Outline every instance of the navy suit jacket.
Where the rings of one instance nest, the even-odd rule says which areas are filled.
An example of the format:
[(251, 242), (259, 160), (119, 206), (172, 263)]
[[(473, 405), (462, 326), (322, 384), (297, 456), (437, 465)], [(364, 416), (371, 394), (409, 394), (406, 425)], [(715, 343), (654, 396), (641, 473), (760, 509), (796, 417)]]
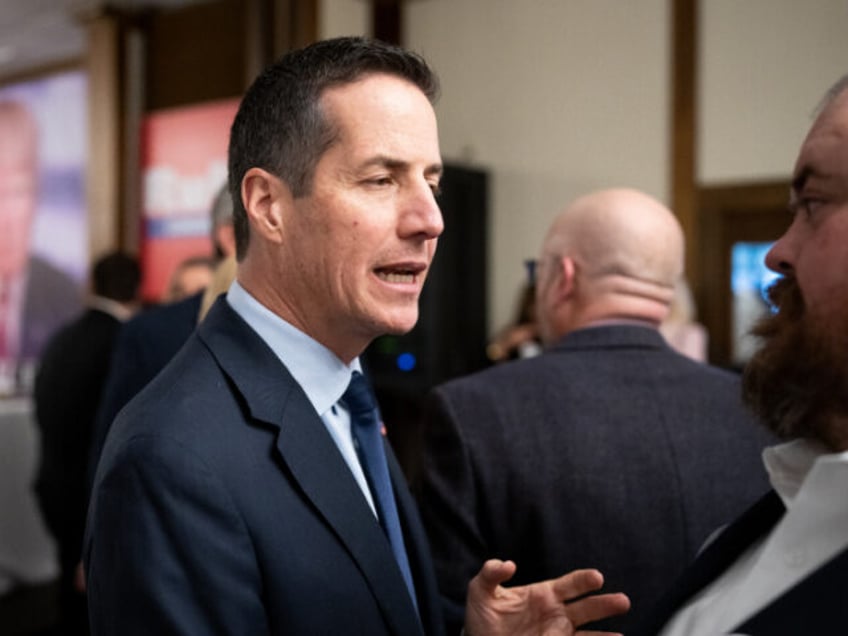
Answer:
[(203, 295), (202, 291), (183, 300), (155, 307), (137, 315), (123, 325), (116, 341), (109, 374), (95, 421), (89, 458), (89, 486), (98, 462), (107, 433), (115, 417), (122, 408), (161, 371), (185, 343), (196, 328)]
[[(848, 624), (848, 549), (836, 556), (739, 625), (731, 632), (753, 636), (775, 636), (805, 634), (831, 634), (844, 633)], [(693, 563), (669, 589), (667, 594), (655, 607), (652, 614), (633, 632), (633, 636), (652, 636), (658, 633), (677, 611), (687, 604), (695, 595), (723, 573), (729, 567), (756, 541), (765, 536), (781, 518), (785, 509), (779, 497), (774, 491), (770, 491), (709, 544)]]
[(256, 333), (220, 298), (181, 352), (118, 416), (106, 441), (94, 484), (84, 550), (92, 634), (245, 634), (347, 634), (388, 635), (441, 634), (440, 613), (428, 547), (414, 505), (397, 464), (389, 451), (390, 468), (417, 594), (420, 623), (387, 540), (335, 444), (299, 385)]
[(631, 597), (632, 612), (598, 623), (603, 630), (627, 631), (693, 558), (713, 529), (728, 523), (770, 487), (760, 459), (761, 448), (773, 441), (742, 406), (738, 375), (693, 361), (673, 351), (654, 328), (629, 325), (613, 325), (577, 330), (537, 358), (506, 363), (437, 387), (430, 399), (430, 415), (425, 427), (426, 455), (419, 493), (420, 510), (430, 537), (438, 577), (452, 628), (461, 623), (467, 582), (487, 557), (511, 558), (517, 565), (515, 584), (545, 579), (579, 568), (595, 567), (603, 571), (608, 591), (623, 591)]

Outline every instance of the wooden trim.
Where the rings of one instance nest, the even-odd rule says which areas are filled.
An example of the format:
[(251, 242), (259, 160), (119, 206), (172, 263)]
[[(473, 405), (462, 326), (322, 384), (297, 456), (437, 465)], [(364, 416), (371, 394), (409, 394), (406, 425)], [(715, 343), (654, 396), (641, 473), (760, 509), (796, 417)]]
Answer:
[(270, 32), (272, 27), (275, 34), (279, 26), (267, 27), (273, 20), (269, 19), (270, 6), (266, 0), (246, 0), (244, 9), (245, 13), (245, 64), (243, 85), (246, 90), (268, 62), (271, 55), (271, 39)]
[(372, 23), (372, 31), (374, 38), (391, 44), (402, 45), (404, 40), (403, 27), (402, 29), (403, 17), (403, 0), (372, 0), (372, 7), (371, 15)]
[(131, 253), (139, 254), (141, 245), (142, 212), (141, 141), (140, 132), (147, 99), (147, 88), (145, 79), (147, 75), (147, 41), (146, 32), (138, 22), (129, 21), (124, 24), (122, 39), (123, 47), (123, 143), (121, 148), (123, 171), (123, 198), (122, 214), (118, 220), (120, 230), (119, 243), (121, 248)]
[(722, 366), (730, 366), (732, 362), (732, 299), (730, 251), (734, 243), (741, 241), (774, 241), (785, 230), (790, 220), (789, 215), (782, 213), (786, 206), (790, 185), (788, 181), (769, 181), (705, 188), (700, 189), (697, 199), (701, 232), (699, 237), (701, 282), (701, 292), (698, 298), (699, 319), (706, 327), (710, 335), (709, 361)]
[(121, 194), (123, 173), (122, 164), (122, 103), (120, 75), (121, 65), (121, 29), (118, 18), (106, 14), (90, 18), (86, 23), (88, 45), (87, 66), (89, 87), (89, 138), (90, 142), (87, 187), (89, 250), (91, 256), (119, 247), (121, 239), (121, 228), (124, 217)]
[[(318, 39), (318, 4), (317, 0), (296, 0), (293, 5), (293, 12), (290, 17), (292, 28), (292, 48), (300, 48), (312, 43)], [(281, 54), (285, 51), (278, 51), (277, 54)]]
[(706, 209), (715, 209), (732, 205), (739, 205), (747, 207), (759, 207), (778, 204), (785, 208), (788, 201), (790, 183), (786, 180), (769, 180), (771, 181), (734, 183), (700, 188), (698, 196), (699, 206)]
[(303, 47), (318, 39), (318, 0), (270, 0), (273, 4), (271, 12), (273, 16), (273, 30), (270, 36), (272, 56), (265, 63), (269, 63), (278, 57), (291, 50)]
[(672, 127), (670, 157), (671, 207), (677, 215), (683, 228), (687, 247), (686, 270), (690, 284), (697, 296), (700, 277), (698, 266), (698, 238), (699, 232), (696, 210), (696, 152), (697, 144), (696, 133), (697, 111), (697, 35), (698, 29), (697, 0), (671, 0), (672, 20), (671, 82), (672, 92)]
[[(192, 3), (170, 10), (160, 10), (152, 12), (147, 22), (146, 34), (148, 45), (146, 60), (146, 100), (145, 109), (149, 111), (238, 96), (244, 91), (248, 49), (245, 40), (250, 36), (245, 25), (248, 17), (244, 0), (217, 0), (213, 2)], [(262, 35), (268, 27), (256, 35), (263, 44), (259, 52), (264, 56), (268, 38)]]

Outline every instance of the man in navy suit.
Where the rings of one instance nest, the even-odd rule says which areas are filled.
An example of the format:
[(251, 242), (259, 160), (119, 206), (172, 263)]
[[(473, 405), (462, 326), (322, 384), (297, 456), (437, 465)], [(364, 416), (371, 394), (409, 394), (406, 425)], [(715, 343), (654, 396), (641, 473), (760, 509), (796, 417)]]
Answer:
[(844, 633), (848, 624), (848, 366), (848, 246), (848, 75), (831, 88), (801, 148), (794, 170), (790, 198), (791, 225), (766, 256), (767, 267), (782, 275), (769, 292), (776, 311), (753, 330), (764, 342), (744, 371), (743, 384), (746, 399), (775, 433), (789, 441), (768, 450), (763, 456), (773, 489), (707, 546), (637, 633), (669, 636), (738, 633), (752, 636)]
[(672, 212), (653, 198), (632, 189), (610, 189), (581, 196), (555, 219), (543, 244), (536, 270), (536, 317), (546, 350), (537, 357), (499, 365), (437, 387), (430, 398), (431, 414), (426, 423), (424, 471), (419, 490), (419, 505), (431, 544), (448, 620), (461, 624), (467, 580), (487, 557), (509, 555), (519, 566), (516, 582), (547, 578), (554, 573), (591, 565), (603, 571), (608, 587), (626, 592), (632, 601), (631, 613), (605, 621), (600, 627), (626, 632), (663, 592), (669, 579), (679, 574), (714, 528), (729, 522), (768, 489), (768, 484), (757, 458), (770, 439), (742, 406), (738, 375), (690, 360), (671, 349), (659, 332), (684, 266), (683, 232)]
[[(419, 294), (444, 225), (435, 198), (442, 170), (434, 110), (436, 79), (422, 59), (399, 48), (358, 38), (323, 41), (291, 53), (262, 73), (245, 95), (231, 130), (229, 168), (239, 265), (236, 284), (213, 307), (179, 354), (119, 415), (108, 436), (95, 479), (85, 546), (93, 634), (350, 634), (385, 635), (441, 634), (441, 615), (426, 538), (397, 463), (387, 447), (388, 494), (365, 474), (369, 463), (359, 456), (351, 429), (358, 414), (342, 396), (360, 368), (359, 355), (376, 335), (409, 331), (417, 320)], [(594, 569), (516, 589), (501, 586), (516, 570), (513, 563), (491, 560), (470, 584), (468, 634), (574, 633), (575, 626), (628, 608), (621, 593), (581, 598), (603, 582)], [(391, 521), (399, 523), (402, 538), (389, 543)]]

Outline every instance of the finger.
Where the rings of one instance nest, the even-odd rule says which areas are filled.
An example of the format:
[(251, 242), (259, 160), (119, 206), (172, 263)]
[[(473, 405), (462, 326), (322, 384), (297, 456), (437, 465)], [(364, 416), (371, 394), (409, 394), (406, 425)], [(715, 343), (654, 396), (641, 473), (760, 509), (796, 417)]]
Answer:
[(558, 599), (566, 601), (577, 598), (602, 587), (604, 580), (602, 575), (598, 570), (592, 569), (587, 569), (583, 570), (575, 570), (552, 581), (553, 589)]
[(479, 582), (482, 589), (489, 594), (493, 594), (498, 586), (502, 583), (509, 580), (514, 574), (516, 570), (515, 564), (511, 561), (502, 561), (495, 559), (490, 559), (483, 564), (483, 566), (475, 578)]
[(611, 593), (600, 595), (594, 595), (566, 604), (566, 612), (570, 621), (577, 627), (584, 624), (624, 613), (630, 609), (630, 600), (624, 593)]

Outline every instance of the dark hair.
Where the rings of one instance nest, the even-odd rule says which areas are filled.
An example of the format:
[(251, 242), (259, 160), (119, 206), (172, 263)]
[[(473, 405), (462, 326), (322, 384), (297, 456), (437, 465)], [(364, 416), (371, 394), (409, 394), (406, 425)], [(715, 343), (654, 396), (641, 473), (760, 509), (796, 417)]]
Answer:
[(336, 139), (337, 131), (321, 110), (320, 99), (327, 88), (354, 82), (369, 74), (384, 73), (401, 77), (418, 87), (432, 103), (438, 95), (438, 79), (421, 57), (397, 46), (359, 37), (344, 37), (320, 41), (304, 48), (290, 52), (262, 72), (245, 94), (231, 129), (228, 160), (229, 186), (234, 206), (233, 211), (237, 258), (243, 258), (249, 242), (249, 226), (241, 198), (241, 182), (246, 172), (253, 167), (265, 169), (285, 181), (296, 198), (310, 193), (314, 169), (320, 158)]
[(108, 253), (96, 261), (92, 271), (92, 280), (93, 290), (96, 295), (120, 302), (128, 302), (133, 300), (137, 297), (141, 276), (139, 264), (136, 259), (120, 251)]

